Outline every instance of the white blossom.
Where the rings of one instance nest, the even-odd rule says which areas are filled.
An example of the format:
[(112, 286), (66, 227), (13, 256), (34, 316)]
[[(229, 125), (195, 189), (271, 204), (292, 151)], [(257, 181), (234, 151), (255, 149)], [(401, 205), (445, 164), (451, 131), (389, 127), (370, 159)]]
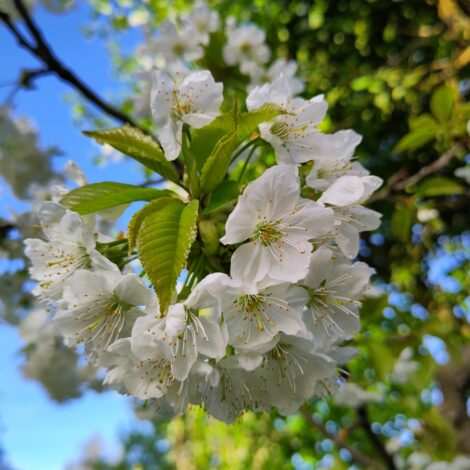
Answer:
[(242, 72), (247, 74), (253, 66), (264, 64), (269, 60), (270, 54), (269, 48), (265, 45), (265, 33), (255, 25), (249, 24), (234, 28), (227, 28), (227, 42), (223, 50), (224, 61), (229, 65), (239, 65)]
[(139, 399), (162, 398), (175, 380), (171, 370), (171, 352), (168, 346), (162, 342), (155, 342), (150, 345), (140, 345), (137, 349), (131, 347), (131, 338), (121, 338), (110, 345), (107, 352), (101, 359), (101, 364), (107, 368), (107, 372), (104, 383), (122, 392), (127, 392)]
[(383, 400), (383, 396), (379, 393), (375, 392), (371, 392), (364, 390), (356, 384), (351, 382), (347, 382), (342, 384), (339, 390), (338, 394), (335, 395), (335, 403), (352, 408), (357, 408), (362, 405), (373, 402), (379, 402)]
[(81, 396), (85, 384), (89, 388), (101, 388), (101, 382), (96, 379), (96, 368), (88, 363), (80, 365), (78, 356), (75, 351), (65, 346), (50, 320), (50, 312), (42, 307), (34, 307), (19, 325), (19, 332), (26, 346), (24, 350), (24, 361), (21, 366), (22, 373), (26, 377), (39, 381), (46, 389), (51, 398), (58, 402), (64, 401)]
[(164, 21), (159, 28), (159, 37), (155, 40), (153, 50), (163, 56), (169, 63), (185, 61), (192, 61), (200, 59), (203, 55), (203, 50), (199, 44), (195, 41), (196, 33), (195, 29), (191, 27), (186, 27), (179, 32), (171, 21)]
[(261, 137), (272, 145), (275, 151), (278, 163), (291, 164), (303, 163), (312, 160), (316, 161), (327, 158), (347, 157), (357, 144), (358, 136), (352, 131), (340, 131), (334, 134), (322, 134), (316, 128), (324, 118), (327, 110), (327, 104), (322, 94), (307, 100), (300, 98), (292, 98), (292, 92), (289, 81), (284, 75), (281, 75), (272, 82), (254, 88), (247, 97), (247, 108), (251, 111), (260, 108), (263, 104), (272, 103), (281, 107), (286, 112), (268, 122), (260, 124), (259, 128)]
[(351, 259), (355, 258), (359, 251), (360, 242), (359, 233), (366, 231), (376, 230), (380, 225), (381, 221), (381, 214), (377, 212), (359, 205), (353, 205), (344, 207), (334, 207), (335, 219), (335, 224), (332, 235), (341, 252), (347, 257)]
[(141, 306), (150, 309), (158, 308), (157, 297), (148, 289), (140, 278), (134, 274), (121, 275), (118, 271), (114, 270), (91, 272), (87, 270), (78, 270), (69, 279), (65, 287), (62, 300), (58, 304), (58, 308), (53, 321), (58, 331), (72, 344), (84, 343), (87, 351), (91, 357), (96, 358), (111, 344), (119, 338), (129, 336), (134, 322), (143, 312), (137, 307)]
[(153, 311), (145, 316), (137, 319), (132, 330), (132, 347), (138, 356), (138, 350), (152, 348), (155, 343), (163, 343), (170, 353), (171, 374), (179, 381), (185, 381), (192, 367), (200, 355), (219, 360), (225, 355), (227, 342), (226, 334), (215, 319), (208, 315), (199, 315), (199, 310), (206, 307), (204, 295), (201, 291), (205, 286), (200, 283), (184, 303), (178, 303), (170, 306), (165, 316), (156, 315)]
[[(252, 380), (256, 385), (252, 386), (257, 392), (255, 396), (262, 402), (268, 405), (276, 407), (282, 415), (288, 415), (296, 412), (301, 404), (315, 395), (319, 384), (329, 387), (328, 380), (335, 381), (337, 364), (335, 360), (321, 351), (317, 351), (310, 337), (290, 336), (282, 334), (273, 340), (273, 345), (264, 353), (261, 365), (254, 371)], [(258, 350), (262, 353), (262, 348), (268, 346), (263, 344)]]
[(335, 219), (334, 228), (331, 234), (342, 253), (349, 258), (354, 258), (357, 254), (359, 250), (359, 233), (365, 231), (376, 230), (380, 225), (381, 214), (377, 212), (362, 206), (361, 204), (366, 201), (375, 190), (381, 185), (382, 181), (380, 178), (373, 176), (357, 176), (345, 175), (336, 180), (320, 197), (319, 202), (330, 206), (334, 209)]
[(336, 337), (349, 338), (360, 329), (359, 316), (360, 299), (374, 270), (362, 262), (351, 263), (348, 259), (334, 255), (332, 251), (327, 248), (321, 247), (313, 253), (310, 263), (309, 273), (301, 283), (307, 290), (309, 297), (306, 314), (311, 326), (311, 330), (316, 337), (321, 338), (325, 336), (332, 338)]
[(208, 276), (204, 279), (204, 289), (217, 300), (218, 309), (227, 327), (230, 344), (240, 350), (249, 349), (270, 341), (280, 332), (294, 335), (305, 332), (305, 326), (302, 320), (302, 310), (308, 300), (305, 290), (299, 287), (285, 283), (263, 288), (252, 284), (247, 285), (222, 273), (216, 273)]
[(237, 244), (248, 239), (248, 242), (237, 248), (231, 259), (231, 274), (233, 278), (239, 279), (248, 284), (268, 279), (278, 282), (295, 282), (303, 278), (307, 274), (312, 248), (310, 240), (325, 234), (333, 227), (333, 213), (331, 209), (326, 209), (319, 203), (301, 198), (297, 167), (285, 165), (272, 167), (247, 187), (227, 221), (225, 236), (220, 239), (223, 244)]
[(37, 132), (26, 118), (13, 118), (10, 108), (0, 105), (0, 174), (10, 186), (16, 197), (23, 199), (31, 198), (30, 188), (32, 184), (39, 184), (43, 186), (53, 180), (60, 180), (60, 176), (52, 170), (52, 156), (58, 152), (53, 149), (40, 149)]
[(39, 281), (33, 292), (37, 295), (46, 300), (50, 299), (57, 300), (61, 297), (66, 282), (73, 273), (79, 269), (106, 269), (117, 270), (116, 266), (95, 249), (96, 242), (93, 233), (84, 223), (78, 214), (68, 210), (59, 204), (51, 202), (45, 202), (40, 211), (41, 226), (46, 240), (32, 238), (24, 240), (26, 247), (25, 252), (31, 261), (30, 275), (34, 280)]
[(210, 34), (218, 30), (220, 26), (220, 19), (218, 13), (215, 11), (210, 9), (204, 1), (197, 1), (194, 5), (190, 13), (182, 18), (183, 24), (189, 28), (196, 32), (197, 39), (201, 44), (206, 45), (209, 43)]
[(305, 88), (305, 84), (301, 80), (296, 77), (298, 66), (297, 62), (293, 60), (288, 61), (284, 58), (278, 58), (266, 69), (259, 67), (253, 68), (253, 72), (249, 74), (252, 80), (250, 86), (250, 91), (256, 86), (268, 82), (272, 82), (283, 74), (288, 83), (290, 92), (293, 97), (303, 92)]
[(322, 195), (319, 200), (319, 202), (340, 207), (349, 206), (353, 204), (360, 204), (366, 201), (378, 187), (380, 187), (383, 182), (381, 178), (371, 175), (364, 176), (344, 175), (335, 181)]
[(68, 160), (64, 168), (64, 172), (67, 178), (69, 179), (79, 186), (83, 186), (88, 184), (86, 177), (83, 172), (79, 165), (73, 160)]
[[(337, 180), (341, 177), (347, 175), (351, 176), (351, 175), (360, 177), (369, 175), (369, 173), (359, 162), (353, 162), (348, 158), (335, 158), (330, 158), (320, 159), (314, 162), (314, 165), (306, 180), (307, 185), (312, 188), (322, 192), (326, 190)], [(357, 135), (358, 137), (357, 141), (359, 142), (360, 136)], [(343, 131), (339, 131), (337, 134), (341, 133)]]
[(210, 123), (219, 113), (219, 109), (223, 100), (223, 84), (215, 82), (209, 71), (200, 71), (192, 73), (184, 78), (179, 84), (161, 69), (155, 72), (151, 99), (152, 111), (155, 122), (159, 129), (159, 137), (167, 159), (172, 160), (177, 158), (181, 150), (183, 123), (195, 128), (202, 127)]
[(197, 386), (198, 393), (203, 406), (211, 416), (227, 423), (231, 423), (241, 415), (245, 410), (256, 407), (255, 401), (257, 397), (256, 391), (251, 389), (252, 385), (250, 381), (254, 370), (261, 365), (262, 359), (262, 355), (254, 352), (238, 352), (224, 358), (214, 366), (215, 371), (217, 374), (217, 382), (214, 384), (206, 380), (199, 383)]

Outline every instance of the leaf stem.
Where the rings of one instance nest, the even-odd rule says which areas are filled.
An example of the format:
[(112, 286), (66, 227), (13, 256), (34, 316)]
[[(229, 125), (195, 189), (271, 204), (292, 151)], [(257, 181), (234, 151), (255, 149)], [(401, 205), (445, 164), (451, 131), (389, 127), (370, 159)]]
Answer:
[(238, 178), (238, 182), (240, 183), (241, 182), (245, 171), (253, 155), (255, 150), (256, 150), (256, 146), (253, 146), (250, 152), (245, 161), (242, 169)]
[(247, 149), (251, 146), (257, 143), (260, 139), (259, 137), (255, 137), (257, 138), (251, 140), (246, 144), (239, 149), (232, 158), (231, 161), (231, 165), (238, 157), (240, 155)]

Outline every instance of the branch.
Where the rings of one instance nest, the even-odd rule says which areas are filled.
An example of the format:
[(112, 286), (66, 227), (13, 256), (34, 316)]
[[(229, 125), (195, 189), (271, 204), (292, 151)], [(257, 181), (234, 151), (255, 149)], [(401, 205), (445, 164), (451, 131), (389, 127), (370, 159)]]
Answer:
[(346, 450), (350, 453), (355, 462), (367, 469), (379, 470), (382, 468), (375, 461), (369, 458), (369, 457), (350, 445), (342, 439), (336, 434), (334, 434), (327, 430), (324, 425), (315, 421), (312, 414), (306, 404), (300, 410), (302, 415), (306, 421), (316, 428), (329, 439), (334, 442), (337, 446)]
[(141, 184), (139, 186), (144, 188), (163, 183), (166, 180), (163, 178), (156, 178), (158, 179), (148, 180), (147, 180)]
[(364, 430), (377, 452), (380, 455), (388, 470), (398, 470), (392, 455), (388, 453), (383, 442), (379, 437), (379, 436), (372, 431), (371, 425), (366, 407), (363, 405), (358, 408), (359, 421), (361, 426)]
[[(120, 122), (125, 124), (129, 124), (139, 129), (146, 134), (150, 133), (138, 124), (129, 116), (106, 102), (85, 83), (70, 69), (65, 64), (61, 62), (47, 43), (40, 30), (30, 15), (22, 0), (14, 0), (15, 6), (25, 23), (29, 32), (36, 43), (32, 45), (20, 32), (6, 13), (0, 11), (0, 20), (5, 24), (17, 41), (20, 46), (28, 51), (44, 64), (43, 68), (28, 79), (36, 78), (46, 73), (53, 73), (76, 90), (103, 112)], [(172, 162), (181, 174), (182, 168), (179, 161)]]
[(382, 190), (378, 192), (369, 199), (369, 202), (373, 202), (385, 199), (393, 192), (398, 192), (403, 190), (409, 186), (415, 185), (428, 176), (437, 172), (446, 166), (463, 147), (460, 143), (456, 143), (447, 151), (436, 160), (430, 164), (421, 168), (418, 172), (410, 177), (403, 179), (406, 170), (400, 170), (395, 174), (391, 176)]
[(54, 73), (60, 78), (78, 91), (98, 108), (108, 115), (123, 123), (128, 123), (135, 127), (139, 127), (142, 131), (147, 132), (143, 129), (128, 116), (104, 101), (73, 72), (58, 59), (50, 47), (46, 42), (41, 32), (29, 14), (26, 8), (21, 0), (14, 0), (14, 4), (25, 23), (29, 32), (36, 43), (32, 45), (20, 32), (6, 13), (0, 11), (0, 20), (6, 25), (21, 47), (27, 50), (44, 64), (44, 68)]
[(50, 69), (46, 67), (42, 68), (34, 69), (26, 69), (21, 72), (19, 79), (19, 84), (24, 88), (30, 89), (34, 88), (33, 82), (36, 78), (52, 73)]

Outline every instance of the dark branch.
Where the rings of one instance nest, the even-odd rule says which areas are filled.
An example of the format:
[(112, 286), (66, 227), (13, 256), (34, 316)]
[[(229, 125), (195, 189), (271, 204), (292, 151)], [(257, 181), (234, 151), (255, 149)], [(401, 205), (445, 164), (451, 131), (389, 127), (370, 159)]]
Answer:
[(455, 143), (450, 149), (429, 165), (422, 167), (416, 174), (404, 179), (405, 172), (402, 170), (391, 176), (385, 185), (383, 189), (378, 192), (369, 199), (369, 202), (373, 202), (385, 199), (393, 192), (400, 192), (408, 187), (416, 184), (423, 180), (426, 177), (438, 172), (446, 166), (460, 151), (464, 147), (459, 143)]
[(35, 49), (23, 36), (20, 32), (15, 26), (6, 12), (0, 11), (0, 19), (6, 26), (21, 46), (29, 51), (35, 55)]
[(61, 62), (59, 60), (46, 42), (37, 26), (29, 14), (26, 8), (21, 0), (14, 0), (14, 4), (25, 23), (29, 32), (35, 41), (34, 45), (29, 42), (15, 26), (8, 15), (4, 12), (0, 12), (0, 19), (7, 27), (16, 39), (20, 46), (27, 50), (31, 53), (45, 65), (44, 69), (48, 69), (81, 93), (86, 98), (108, 115), (113, 117), (121, 123), (128, 123), (135, 127), (140, 127), (133, 119), (107, 103), (102, 99), (73, 72)]
[(34, 69), (26, 69), (21, 72), (19, 79), (19, 83), (21, 87), (29, 89), (35, 88), (33, 82), (36, 78), (52, 73), (50, 69), (46, 67), (42, 68)]
[[(40, 30), (30, 15), (22, 0), (14, 0), (15, 6), (25, 23), (29, 32), (36, 43), (32, 45), (20, 32), (6, 13), (0, 11), (0, 20), (6, 25), (21, 47), (27, 50), (44, 64), (43, 68), (37, 70), (35, 74), (27, 78), (30, 80), (46, 73), (53, 73), (76, 90), (103, 112), (120, 122), (125, 124), (129, 124), (139, 129), (147, 135), (148, 131), (140, 126), (129, 116), (106, 102), (86, 84), (70, 69), (60, 61), (51, 48), (47, 43)], [(177, 162), (173, 162), (180, 173), (181, 173), (181, 165)]]
[(386, 449), (383, 441), (379, 437), (379, 436), (372, 431), (371, 425), (368, 414), (367, 409), (364, 405), (358, 408), (359, 422), (361, 426), (364, 430), (370, 441), (382, 459), (385, 465), (388, 470), (399, 470), (395, 463), (392, 455), (389, 454)]

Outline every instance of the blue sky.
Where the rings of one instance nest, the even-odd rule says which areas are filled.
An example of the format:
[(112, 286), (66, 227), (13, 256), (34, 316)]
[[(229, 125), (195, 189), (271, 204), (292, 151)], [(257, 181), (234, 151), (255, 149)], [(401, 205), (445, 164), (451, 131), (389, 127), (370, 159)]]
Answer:
[[(66, 463), (75, 459), (86, 442), (93, 436), (100, 435), (110, 451), (116, 451), (118, 444), (118, 435), (134, 424), (128, 400), (113, 392), (103, 394), (87, 393), (84, 398), (60, 406), (51, 402), (39, 384), (23, 379), (18, 369), (20, 358), (18, 354), (21, 343), (14, 329), (0, 324), (0, 369), (2, 373), (0, 384), (0, 443), (5, 448), (7, 459), (16, 470), (61, 470)], [(98, 169), (91, 163), (98, 149), (83, 135), (73, 122), (69, 106), (64, 101), (64, 96), (71, 89), (53, 77), (37, 79), (37, 89), (32, 91), (22, 91), (15, 96), (16, 115), (30, 117), (40, 131), (41, 144), (45, 147), (58, 146), (65, 155), (55, 159), (57, 168), (62, 168), (66, 160), (73, 159), (81, 165), (91, 182), (107, 180), (134, 183), (141, 178), (134, 162), (112, 164)], [(116, 96), (122, 86), (112, 74), (111, 63), (103, 40), (86, 40), (79, 30), (88, 18), (88, 8), (83, 2), (80, 7), (64, 15), (54, 15), (39, 9), (35, 15), (37, 22), (59, 57), (103, 97)], [(18, 76), (21, 69), (38, 67), (38, 63), (25, 52), (21, 51), (4, 28), (0, 26), (0, 82), (12, 81)], [(1, 180), (3, 192), (0, 202), (0, 216), (12, 209), (18, 210), (22, 207), (12, 196)], [(138, 38), (129, 35), (122, 38), (124, 45), (131, 47)], [(0, 104), (11, 89), (0, 87)]]

